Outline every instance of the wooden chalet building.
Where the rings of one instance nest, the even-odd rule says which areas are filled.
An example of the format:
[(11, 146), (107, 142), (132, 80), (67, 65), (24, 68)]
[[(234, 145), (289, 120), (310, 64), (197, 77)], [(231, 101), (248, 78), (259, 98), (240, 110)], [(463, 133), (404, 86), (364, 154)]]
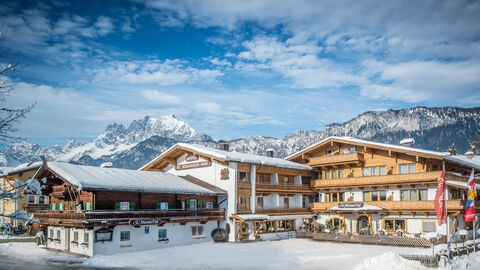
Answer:
[(219, 188), (192, 177), (181, 177), (160, 172), (155, 172), (74, 165), (60, 162), (45, 162), (35, 174), (34, 179), (46, 179), (43, 191), (49, 202), (48, 210), (34, 211), (34, 216), (39, 219), (46, 232), (48, 248), (91, 256), (95, 254), (109, 254), (152, 249), (212, 240), (211, 232), (219, 226), (218, 221), (225, 221), (225, 211), (218, 208), (218, 202), (226, 199), (227, 192)]
[(226, 210), (226, 219), (221, 226), (227, 230), (229, 241), (238, 241), (260, 239), (277, 239), (287, 237), (294, 231), (299, 229), (302, 224), (303, 219), (311, 219), (312, 215), (310, 207), (318, 193), (311, 186), (311, 180), (313, 175), (311, 167), (297, 163), (273, 157), (273, 151), (267, 151), (266, 156), (255, 155), (228, 151), (228, 144), (221, 144), (219, 149), (184, 143), (178, 143), (144, 166), (139, 170), (165, 172), (181, 176), (193, 176), (226, 191), (229, 198), (218, 205)]
[[(318, 193), (319, 199), (311, 204), (312, 211), (318, 215), (317, 222), (326, 227), (333, 227), (340, 232), (356, 234), (376, 234), (381, 231), (390, 234), (401, 232), (410, 233), (426, 233), (435, 231), (441, 234), (446, 234), (445, 225), (437, 225), (433, 201), (436, 193), (437, 181), (441, 174), (442, 164), (445, 162), (447, 190), (447, 204), (450, 228), (450, 233), (462, 228), (473, 228), (472, 224), (464, 224), (462, 216), (465, 203), (466, 184), (472, 169), (480, 170), (480, 161), (471, 157), (453, 156), (443, 153), (417, 149), (411, 147), (379, 143), (347, 137), (330, 137), (287, 157), (286, 160), (309, 166), (316, 170), (315, 179), (311, 181), (312, 186)], [(476, 213), (480, 215), (480, 203), (476, 202)]]

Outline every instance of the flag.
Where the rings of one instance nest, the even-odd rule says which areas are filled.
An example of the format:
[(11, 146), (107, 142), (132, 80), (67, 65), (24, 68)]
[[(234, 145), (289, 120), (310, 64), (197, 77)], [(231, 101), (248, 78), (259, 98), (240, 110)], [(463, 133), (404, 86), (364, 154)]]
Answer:
[(442, 171), (441, 176), (438, 180), (438, 185), (435, 198), (434, 205), (437, 217), (437, 221), (439, 225), (446, 223), (447, 216), (445, 204), (445, 189), (446, 185), (445, 180), (445, 170), (443, 167)]
[(474, 171), (472, 168), (472, 172), (468, 181), (467, 186), (467, 199), (465, 205), (464, 213), (463, 217), (465, 222), (470, 222), (475, 220), (475, 210), (474, 201), (477, 195), (476, 191), (476, 187), (474, 175)]

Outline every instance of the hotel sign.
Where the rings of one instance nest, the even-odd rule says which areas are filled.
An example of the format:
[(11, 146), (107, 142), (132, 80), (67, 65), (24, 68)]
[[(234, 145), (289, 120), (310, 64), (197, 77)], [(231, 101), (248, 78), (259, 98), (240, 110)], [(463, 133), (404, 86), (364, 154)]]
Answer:
[(167, 221), (160, 219), (137, 219), (133, 218), (129, 220), (129, 225), (131, 225), (135, 227), (139, 227), (143, 225), (162, 225)]
[(184, 164), (180, 164), (176, 166), (176, 170), (183, 170), (196, 168), (207, 167), (211, 166), (211, 161), (201, 161), (199, 162), (190, 163)]
[(363, 203), (339, 203), (338, 206), (338, 208), (362, 208), (364, 206)]
[(195, 161), (199, 160), (199, 157), (194, 155), (189, 155), (186, 157), (186, 161), (190, 162), (191, 161)]

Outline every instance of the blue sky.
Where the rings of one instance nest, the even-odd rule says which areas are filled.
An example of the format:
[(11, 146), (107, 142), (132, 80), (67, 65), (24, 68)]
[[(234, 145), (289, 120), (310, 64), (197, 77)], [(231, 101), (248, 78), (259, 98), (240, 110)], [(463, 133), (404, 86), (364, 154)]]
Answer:
[(3, 1), (0, 5), (0, 21), (4, 37), (0, 42), (0, 49), (8, 51), (8, 55), (0, 60), (1, 65), (18, 61), (25, 67), (5, 79), (15, 83), (16, 91), (2, 105), (18, 107), (36, 102), (35, 108), (19, 126), (19, 135), (43, 145), (62, 144), (73, 138), (86, 141), (96, 137), (108, 123), (117, 122), (124, 124), (147, 115), (156, 116), (173, 113), (199, 131), (220, 140), (258, 135), (281, 137), (300, 129), (319, 130), (329, 123), (347, 121), (363, 111), (405, 108), (421, 105), (474, 107), (480, 105), (480, 1), (215, 1), (211, 0), (161, 1), (153, 0), (117, 1)]

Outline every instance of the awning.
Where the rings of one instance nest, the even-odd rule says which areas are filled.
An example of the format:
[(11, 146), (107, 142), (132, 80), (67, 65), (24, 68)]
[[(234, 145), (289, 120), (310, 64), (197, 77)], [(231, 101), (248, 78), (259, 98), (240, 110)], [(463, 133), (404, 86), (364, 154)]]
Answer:
[(334, 206), (329, 209), (332, 211), (342, 212), (363, 211), (379, 211), (383, 210), (382, 208), (375, 206), (362, 203), (340, 203), (336, 206)]
[[(462, 181), (448, 180), (446, 181), (447, 185), (449, 185), (461, 188), (468, 189), (468, 187), (467, 182)], [(476, 184), (476, 188), (479, 189), (480, 189), (480, 184)]]
[(239, 215), (232, 215), (234, 218), (239, 219), (243, 221), (259, 221), (268, 220), (271, 218), (267, 215), (255, 214), (243, 214)]

